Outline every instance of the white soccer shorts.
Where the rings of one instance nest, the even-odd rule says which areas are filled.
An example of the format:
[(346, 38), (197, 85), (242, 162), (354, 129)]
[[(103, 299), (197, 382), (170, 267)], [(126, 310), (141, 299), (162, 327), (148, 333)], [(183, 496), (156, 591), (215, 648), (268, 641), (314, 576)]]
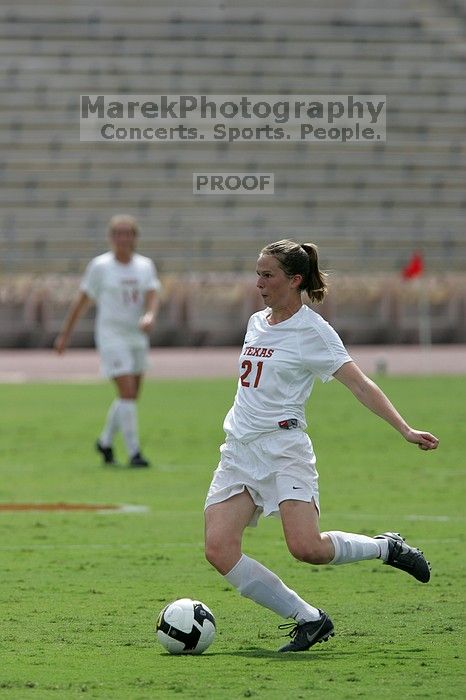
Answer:
[(120, 345), (107, 348), (99, 348), (102, 375), (108, 378), (112, 378), (125, 375), (143, 374), (147, 368), (148, 362), (148, 349), (132, 348), (122, 344)]
[(307, 434), (300, 429), (280, 430), (265, 434), (246, 444), (229, 436), (220, 449), (221, 455), (220, 461), (214, 475), (206, 498), (205, 507), (222, 502), (247, 489), (256, 505), (256, 510), (248, 526), (256, 526), (260, 515), (280, 517), (279, 504), (285, 500), (314, 501), (319, 511), (318, 474), (315, 465), (315, 457), (311, 440)]

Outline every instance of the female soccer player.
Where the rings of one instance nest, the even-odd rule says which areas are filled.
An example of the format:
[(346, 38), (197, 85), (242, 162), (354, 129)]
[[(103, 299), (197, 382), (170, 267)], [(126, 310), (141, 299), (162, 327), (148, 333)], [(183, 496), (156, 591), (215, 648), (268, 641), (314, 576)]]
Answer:
[(55, 342), (55, 348), (60, 355), (65, 351), (75, 324), (91, 302), (95, 302), (97, 306), (95, 334), (96, 345), (100, 354), (103, 374), (114, 380), (118, 395), (110, 407), (104, 429), (96, 443), (96, 449), (101, 453), (104, 463), (111, 464), (115, 463), (112, 445), (116, 432), (121, 429), (129, 457), (129, 466), (134, 467), (146, 467), (150, 464), (141, 454), (139, 444), (136, 405), (146, 367), (149, 344), (149, 333), (154, 324), (158, 308), (158, 294), (160, 284), (154, 264), (150, 259), (135, 253), (138, 228), (134, 218), (126, 215), (116, 215), (110, 220), (108, 232), (112, 250), (93, 259), (88, 265), (81, 283), (79, 296), (71, 306), (60, 333)]
[(317, 377), (326, 382), (334, 377), (347, 386), (360, 402), (386, 421), (408, 441), (425, 450), (435, 449), (440, 441), (429, 433), (411, 428), (377, 385), (364, 374), (350, 357), (337, 334), (326, 321), (302, 302), (302, 292), (306, 291), (313, 302), (321, 302), (326, 292), (325, 274), (319, 270), (317, 248), (313, 245), (282, 240), (267, 246), (261, 251), (257, 264), (257, 284), (267, 308), (250, 317), (240, 358), (240, 376), (234, 403), (225, 419), (226, 441), (220, 448), (221, 457), (205, 501), (206, 558), (241, 594), (295, 622), (289, 624), (291, 641), (278, 651), (303, 651), (333, 635), (333, 623), (325, 612), (303, 600), (271, 571), (241, 552), (242, 535), (246, 526), (256, 524), (259, 514), (280, 516), (288, 549), (296, 559), (313, 564), (340, 564), (367, 559), (376, 559), (407, 572), (423, 583), (430, 579), (430, 566), (420, 551), (406, 544), (398, 534), (390, 532), (374, 537), (338, 531), (320, 532), (318, 478), (312, 444), (306, 432), (304, 407)]

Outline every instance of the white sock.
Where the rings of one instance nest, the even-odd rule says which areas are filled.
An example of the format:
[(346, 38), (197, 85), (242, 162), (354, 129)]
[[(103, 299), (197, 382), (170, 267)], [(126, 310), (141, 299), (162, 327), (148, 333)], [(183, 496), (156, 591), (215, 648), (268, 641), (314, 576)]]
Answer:
[(246, 597), (286, 618), (294, 618), (297, 622), (315, 620), (319, 619), (320, 613), (318, 609), (310, 605), (303, 600), (292, 590), (285, 585), (276, 575), (261, 564), (243, 554), (239, 561), (224, 577), (227, 581), (239, 591), (242, 596)]
[(108, 411), (105, 426), (100, 436), (99, 440), (100, 444), (104, 447), (109, 447), (112, 445), (114, 436), (118, 429), (119, 425), (118, 420), (118, 416), (119, 400), (115, 399), (112, 403)]
[(379, 540), (363, 535), (337, 531), (330, 531), (325, 533), (331, 539), (335, 549), (335, 555), (333, 559), (330, 563), (335, 565), (370, 559), (381, 558), (385, 558), (388, 550), (388, 543), (384, 540)]
[(136, 404), (135, 400), (119, 399), (118, 416), (119, 426), (122, 433), (129, 457), (133, 457), (135, 453), (139, 451), (139, 442), (137, 420)]

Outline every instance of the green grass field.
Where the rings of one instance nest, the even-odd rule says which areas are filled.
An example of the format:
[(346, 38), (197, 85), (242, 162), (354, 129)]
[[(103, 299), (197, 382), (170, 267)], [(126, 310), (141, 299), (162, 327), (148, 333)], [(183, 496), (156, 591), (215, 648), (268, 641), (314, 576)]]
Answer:
[[(240, 597), (203, 559), (203, 502), (222, 439), (222, 419), (234, 396), (235, 381), (147, 382), (139, 408), (143, 449), (155, 462), (151, 470), (102, 467), (92, 447), (114, 392), (109, 384), (69, 385), (1, 385), (2, 418), (0, 444), (1, 502), (131, 503), (150, 506), (146, 514), (38, 513), (0, 513), (0, 595), (2, 614), (0, 641), (0, 696), (8, 698), (99, 698), (139, 700), (154, 698), (367, 698), (462, 698), (465, 694), (462, 653), (464, 502), (466, 383), (464, 378), (385, 378), (379, 382), (413, 426), (432, 430), (442, 441), (436, 453), (422, 453), (361, 406), (338, 382), (317, 386), (309, 408), (310, 432), (318, 455), (323, 529), (343, 529), (374, 534), (393, 528), (424, 549), (434, 568), (428, 586), (375, 561), (337, 567), (300, 565), (287, 553), (277, 519), (262, 520), (257, 530), (247, 530), (244, 550), (271, 568), (306, 599), (330, 612), (336, 627), (335, 638), (302, 654), (280, 655), (274, 650), (283, 643), (277, 616)], [(217, 619), (217, 638), (202, 657), (171, 657), (158, 644), (153, 633), (156, 614), (169, 600), (187, 596), (201, 599), (211, 607)]]

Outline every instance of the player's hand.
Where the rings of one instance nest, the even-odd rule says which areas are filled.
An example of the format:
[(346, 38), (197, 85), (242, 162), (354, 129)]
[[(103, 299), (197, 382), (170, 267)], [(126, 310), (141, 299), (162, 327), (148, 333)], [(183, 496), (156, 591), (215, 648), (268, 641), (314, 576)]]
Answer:
[(150, 312), (148, 312), (141, 318), (139, 322), (139, 326), (140, 330), (146, 333), (150, 332), (154, 324), (154, 314)]
[(67, 340), (66, 340), (65, 336), (61, 335), (58, 335), (54, 342), (53, 346), (56, 352), (61, 355), (65, 352), (67, 344)]
[(439, 439), (433, 435), (428, 432), (409, 429), (404, 438), (410, 443), (417, 444), (419, 448), (426, 451), (436, 449), (439, 443)]

